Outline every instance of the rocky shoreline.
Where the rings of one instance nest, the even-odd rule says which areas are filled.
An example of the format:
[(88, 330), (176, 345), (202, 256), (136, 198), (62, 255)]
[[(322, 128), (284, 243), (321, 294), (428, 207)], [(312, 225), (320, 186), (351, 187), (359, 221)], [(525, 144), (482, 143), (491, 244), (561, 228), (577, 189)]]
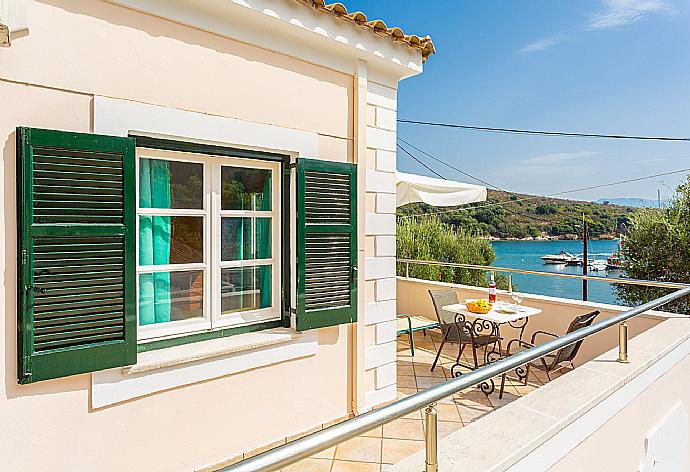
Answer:
[[(486, 236), (483, 238), (492, 241), (550, 241), (573, 240), (581, 240), (583, 236), (576, 234), (565, 234), (563, 235), (558, 235), (554, 236), (548, 235), (544, 235), (535, 237), (515, 238), (501, 238), (490, 236)], [(590, 237), (589, 240), (613, 240), (618, 239), (622, 236), (613, 234), (603, 234), (596, 237)]]

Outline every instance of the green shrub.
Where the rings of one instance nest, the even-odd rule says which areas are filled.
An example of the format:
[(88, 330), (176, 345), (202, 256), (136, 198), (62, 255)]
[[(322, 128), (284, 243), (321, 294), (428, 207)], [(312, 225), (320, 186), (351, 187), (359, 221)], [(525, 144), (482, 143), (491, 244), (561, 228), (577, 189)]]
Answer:
[[(675, 198), (667, 209), (640, 209), (630, 218), (627, 236), (624, 241), (622, 252), (624, 257), (623, 270), (629, 278), (673, 282), (690, 283), (690, 178), (678, 188)], [(669, 293), (669, 289), (624, 285), (616, 285), (618, 298), (627, 305), (638, 305)], [(690, 307), (687, 299), (667, 305), (667, 309), (690, 314)]]
[[(492, 264), (495, 258), (495, 253), (489, 241), (481, 238), (475, 233), (460, 229), (442, 222), (436, 217), (424, 218), (399, 218), (397, 225), (397, 258), (482, 265), (488, 266)], [(409, 276), (422, 279), (485, 287), (488, 281), (488, 275), (486, 271), (481, 270), (428, 265), (409, 264)], [(498, 273), (496, 283), (502, 288), (508, 287), (506, 277)], [(400, 276), (406, 275), (406, 264), (398, 263), (397, 271)]]

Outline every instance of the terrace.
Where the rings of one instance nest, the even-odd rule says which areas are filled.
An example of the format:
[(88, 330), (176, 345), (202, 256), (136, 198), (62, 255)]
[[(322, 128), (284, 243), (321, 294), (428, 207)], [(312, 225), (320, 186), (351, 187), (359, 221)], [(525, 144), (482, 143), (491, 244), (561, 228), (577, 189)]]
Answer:
[[(690, 325), (685, 317), (644, 308), (627, 319), (630, 309), (619, 306), (529, 294), (524, 294), (524, 305), (541, 309), (542, 313), (530, 319), (524, 338), (539, 330), (562, 334), (575, 316), (594, 310), (601, 312), (594, 324), (613, 326), (624, 317), (628, 337), (621, 339), (622, 330), (595, 328), (586, 338), (574, 362), (576, 368), (553, 372), (550, 382), (542, 371), (532, 369), (525, 385), (508, 372), (504, 395), (499, 399), (498, 388), (487, 396), (474, 384), (438, 398), (436, 407), (437, 435), (429, 434), (424, 410), (417, 409), (387, 421), (354, 438), (344, 441), (332, 441), (335, 445), (283, 469), (287, 471), (384, 471), (407, 472), (418, 471), (426, 461), (427, 471), (454, 470), (456, 464), (466, 464), (466, 470), (532, 470), (519, 468), (534, 461), (535, 455), (579, 421), (583, 421), (595, 413), (597, 407), (611, 401), (619, 390), (641, 381), (643, 373), (652, 373), (661, 361), (686, 350), (690, 337)], [(432, 372), (431, 367), (441, 341), (439, 329), (414, 332), (414, 357), (406, 334), (397, 337), (397, 383), (398, 399), (426, 394), (452, 379), (451, 370), (458, 353), (457, 345), (445, 344), (437, 368)], [(485, 289), (403, 277), (397, 277), (397, 313), (408, 313), (436, 319), (428, 289), (455, 289), (460, 300), (484, 296)], [(624, 407), (593, 429), (592, 434), (617, 420), (616, 414), (626, 414)], [(518, 337), (518, 331), (503, 324), (501, 335), (507, 339)], [(570, 457), (564, 454), (551, 460), (555, 469)], [(615, 362), (622, 355), (619, 350), (628, 351), (631, 363)], [(670, 289), (690, 290), (681, 284), (665, 284)], [(437, 454), (427, 448), (430, 441), (439, 443)], [(437, 457), (438, 469), (429, 464), (429, 454)], [(466, 363), (471, 363), (469, 348), (461, 355)], [(499, 292), (499, 299), (509, 300), (509, 292)], [(688, 366), (684, 365), (685, 372), (674, 371), (672, 375), (687, 375)], [(483, 378), (494, 378), (498, 387), (500, 378), (494, 373)], [(665, 285), (653, 282), (627, 281), (647, 285)], [(228, 470), (259, 470), (248, 467)], [(657, 382), (656, 377), (644, 385)]]
[[(284, 471), (315, 472), (384, 472), (392, 469), (394, 463), (425, 449), (424, 415), (422, 411), (416, 411), (378, 428), (283, 469)], [(415, 353), (413, 358), (407, 336), (399, 336), (397, 342), (397, 374), (398, 398), (403, 398), (451, 379), (450, 369), (456, 360), (452, 346), (445, 347), (438, 367), (431, 373), (431, 366), (442, 338), (438, 330), (430, 330), (425, 337), (422, 331), (414, 333)], [(512, 380), (508, 381), (503, 399), (498, 399), (498, 394), (486, 395), (474, 386), (439, 401), (436, 408), (438, 412), (438, 436), (442, 439), (548, 382), (544, 374), (531, 375), (527, 386)], [(469, 356), (463, 354), (465, 362), (470, 362)]]

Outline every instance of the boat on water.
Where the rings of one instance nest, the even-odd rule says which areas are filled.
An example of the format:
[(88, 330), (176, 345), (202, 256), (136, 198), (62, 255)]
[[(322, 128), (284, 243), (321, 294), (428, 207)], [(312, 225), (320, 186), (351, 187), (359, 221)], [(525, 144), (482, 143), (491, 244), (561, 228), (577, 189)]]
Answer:
[(602, 259), (597, 259), (599, 260), (589, 260), (588, 263), (588, 270), (591, 271), (600, 271), (607, 270), (607, 261)]
[(622, 255), (619, 250), (614, 253), (607, 258), (607, 264), (606, 266), (607, 270), (618, 270), (622, 269)]
[(571, 265), (580, 263), (581, 259), (574, 255), (566, 251), (561, 251), (557, 254), (549, 255), (542, 256), (541, 259), (547, 264), (562, 264)]

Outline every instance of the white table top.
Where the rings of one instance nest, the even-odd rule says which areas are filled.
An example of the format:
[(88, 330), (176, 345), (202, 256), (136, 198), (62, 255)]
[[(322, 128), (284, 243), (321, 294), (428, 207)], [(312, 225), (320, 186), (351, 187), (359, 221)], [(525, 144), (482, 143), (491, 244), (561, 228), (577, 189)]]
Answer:
[(455, 313), (463, 314), (472, 317), (487, 320), (496, 323), (505, 323), (512, 322), (542, 313), (541, 309), (520, 305), (518, 313), (513, 314), (501, 313), (496, 311), (496, 308), (507, 305), (512, 307), (516, 305), (504, 302), (497, 302), (489, 313), (483, 314), (470, 312), (467, 308), (465, 303), (461, 303), (445, 306), (442, 309)]

